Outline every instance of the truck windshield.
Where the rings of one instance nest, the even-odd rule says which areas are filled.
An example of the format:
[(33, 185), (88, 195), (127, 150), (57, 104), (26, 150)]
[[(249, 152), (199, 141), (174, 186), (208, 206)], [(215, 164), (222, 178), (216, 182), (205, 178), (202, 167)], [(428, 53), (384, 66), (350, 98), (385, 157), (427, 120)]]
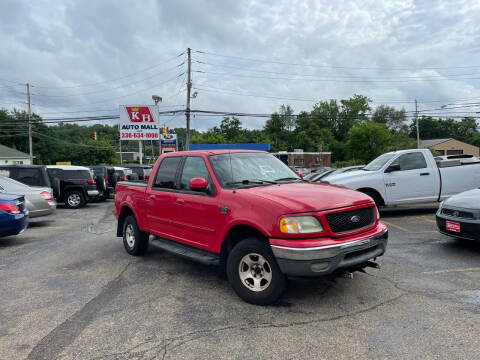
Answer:
[(382, 168), (395, 154), (393, 153), (387, 153), (378, 157), (372, 161), (361, 170), (372, 171), (376, 171)]
[(217, 179), (222, 187), (226, 188), (230, 188), (242, 186), (256, 186), (270, 184), (282, 181), (295, 181), (301, 179), (280, 160), (272, 155), (261, 153), (227, 153), (225, 154), (213, 155), (209, 157), (212, 166)]

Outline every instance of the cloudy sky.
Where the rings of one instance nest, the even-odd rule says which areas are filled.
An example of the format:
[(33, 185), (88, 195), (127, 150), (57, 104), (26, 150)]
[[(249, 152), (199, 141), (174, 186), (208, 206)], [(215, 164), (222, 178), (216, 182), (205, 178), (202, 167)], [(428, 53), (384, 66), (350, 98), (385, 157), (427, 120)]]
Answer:
[[(347, 98), (355, 94), (368, 95), (373, 101), (372, 106), (387, 104), (410, 111), (416, 97), (421, 110), (438, 108), (445, 104), (464, 104), (480, 100), (480, 0), (452, 1), (375, 0), (355, 1), (307, 0), (299, 1), (219, 0), (215, 1), (161, 0), (36, 1), (0, 0), (0, 107), (25, 109), (25, 82), (32, 83), (33, 110), (46, 118), (74, 116), (116, 114), (120, 104), (150, 104), (152, 93), (164, 97), (161, 109), (168, 110), (185, 107), (185, 49), (192, 48), (193, 86), (198, 95), (192, 102), (192, 109), (261, 113), (275, 112), (281, 104), (290, 104), (296, 112), (309, 109), (319, 100)], [(217, 124), (221, 118), (197, 116), (193, 121), (193, 128), (205, 129)], [(246, 118), (243, 125), (250, 128), (261, 127), (265, 119)], [(170, 127), (184, 126), (184, 116), (166, 118)], [(476, 108), (466, 108), (447, 112), (480, 111)]]

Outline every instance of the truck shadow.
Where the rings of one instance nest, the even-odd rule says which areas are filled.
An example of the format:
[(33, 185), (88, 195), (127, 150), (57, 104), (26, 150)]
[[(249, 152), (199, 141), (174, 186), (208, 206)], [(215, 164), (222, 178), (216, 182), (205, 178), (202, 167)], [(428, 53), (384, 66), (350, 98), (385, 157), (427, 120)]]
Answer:
[(388, 218), (397, 217), (411, 216), (420, 215), (426, 215), (435, 214), (438, 209), (438, 205), (436, 206), (407, 208), (403, 207), (389, 208), (379, 208), (381, 216), (390, 217)]

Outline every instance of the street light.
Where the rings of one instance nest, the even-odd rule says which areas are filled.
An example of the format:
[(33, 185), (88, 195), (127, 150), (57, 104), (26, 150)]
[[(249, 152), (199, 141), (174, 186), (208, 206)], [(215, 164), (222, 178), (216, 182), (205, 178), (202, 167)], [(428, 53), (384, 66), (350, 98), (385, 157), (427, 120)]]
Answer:
[(152, 99), (155, 103), (155, 105), (158, 105), (159, 102), (162, 102), (162, 97), (161, 97), (157, 95), (152, 95)]

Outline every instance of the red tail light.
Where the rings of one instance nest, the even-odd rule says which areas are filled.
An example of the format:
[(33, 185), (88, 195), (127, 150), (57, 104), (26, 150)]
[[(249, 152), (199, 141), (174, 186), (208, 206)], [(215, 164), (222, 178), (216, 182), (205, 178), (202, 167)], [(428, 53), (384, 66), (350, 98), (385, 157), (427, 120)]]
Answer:
[(301, 178), (305, 177), (304, 176), (302, 172), (298, 171), (297, 173), (300, 177)]
[(50, 202), (54, 201), (53, 200), (52, 194), (50, 192), (46, 191), (43, 191), (40, 193), (42, 197), (43, 197), (45, 201)]
[(108, 176), (105, 176), (105, 183), (108, 184)]
[(0, 204), (0, 210), (2, 210), (10, 214), (19, 214), (21, 213), (19, 209), (16, 205), (8, 204)]
[(92, 179), (88, 179), (87, 182), (89, 184), (95, 184), (95, 181)]
[(121, 181), (127, 181), (127, 177), (123, 176), (122, 178), (121, 176)]
[(142, 180), (144, 180), (145, 182), (146, 178), (146, 175), (144, 175), (146, 174), (142, 175)]

